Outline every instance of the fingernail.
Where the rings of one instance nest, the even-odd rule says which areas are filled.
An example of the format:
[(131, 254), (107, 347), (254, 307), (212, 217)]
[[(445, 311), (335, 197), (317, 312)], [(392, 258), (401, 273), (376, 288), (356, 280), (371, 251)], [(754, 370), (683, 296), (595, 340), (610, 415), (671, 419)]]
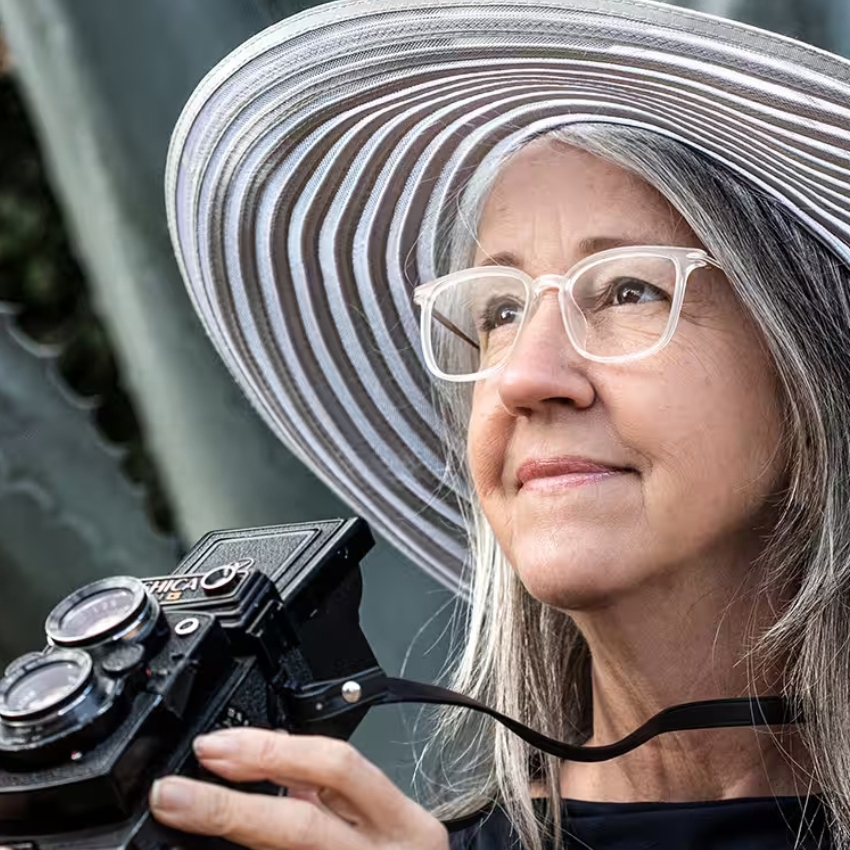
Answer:
[(177, 778), (168, 778), (155, 781), (151, 793), (151, 804), (154, 809), (173, 811), (188, 808), (192, 805), (193, 789), (187, 783)]
[(229, 759), (239, 751), (239, 742), (225, 732), (198, 736), (193, 743), (194, 752), (198, 758), (224, 760)]

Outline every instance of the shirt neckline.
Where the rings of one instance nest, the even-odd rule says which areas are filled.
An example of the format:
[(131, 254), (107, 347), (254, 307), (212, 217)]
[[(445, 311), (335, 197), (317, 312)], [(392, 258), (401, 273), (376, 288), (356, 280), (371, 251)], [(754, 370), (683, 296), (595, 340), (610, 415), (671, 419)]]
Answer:
[[(804, 796), (785, 795), (769, 796), (753, 796), (726, 798), (715, 800), (681, 801), (656, 801), (652, 800), (624, 802), (616, 801), (598, 801), (569, 798), (561, 798), (561, 805), (572, 809), (590, 812), (594, 810), (609, 812), (615, 810), (636, 812), (656, 810), (667, 811), (714, 808), (733, 808), (737, 806), (777, 805), (782, 806), (806, 806), (810, 804), (823, 804), (822, 798), (817, 793)], [(548, 798), (535, 797), (532, 801), (533, 805), (543, 806)]]

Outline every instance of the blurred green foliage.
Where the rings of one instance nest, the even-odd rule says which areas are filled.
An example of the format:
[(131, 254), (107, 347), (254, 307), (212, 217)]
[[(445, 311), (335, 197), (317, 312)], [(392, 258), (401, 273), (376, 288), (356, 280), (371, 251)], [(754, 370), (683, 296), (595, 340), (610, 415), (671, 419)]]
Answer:
[(36, 140), (12, 77), (0, 72), (0, 300), (16, 306), (18, 327), (30, 338), (54, 351), (60, 372), (69, 389), (92, 405), (94, 419), (105, 439), (126, 449), (123, 471), (146, 489), (148, 514), (155, 528), (171, 535), (175, 527), (153, 463), (145, 449), (143, 435), (132, 404), (122, 384), (106, 331), (94, 312), (83, 273), (72, 252), (64, 224), (49, 187)]

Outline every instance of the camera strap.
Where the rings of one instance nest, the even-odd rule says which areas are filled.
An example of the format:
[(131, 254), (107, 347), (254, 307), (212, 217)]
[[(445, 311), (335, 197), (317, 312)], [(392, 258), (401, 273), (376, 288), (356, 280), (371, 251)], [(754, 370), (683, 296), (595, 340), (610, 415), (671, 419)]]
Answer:
[(664, 709), (626, 737), (613, 744), (591, 747), (562, 742), (546, 736), (478, 701), (443, 687), (389, 676), (377, 667), (353, 677), (314, 683), (293, 693), (291, 706), (297, 720), (305, 724), (326, 720), (357, 707), (406, 703), (435, 704), (462, 707), (488, 715), (539, 750), (563, 760), (579, 762), (602, 762), (625, 754), (663, 733), (698, 729), (785, 725), (802, 722), (802, 718), (789, 701), (780, 696), (722, 699), (687, 703)]

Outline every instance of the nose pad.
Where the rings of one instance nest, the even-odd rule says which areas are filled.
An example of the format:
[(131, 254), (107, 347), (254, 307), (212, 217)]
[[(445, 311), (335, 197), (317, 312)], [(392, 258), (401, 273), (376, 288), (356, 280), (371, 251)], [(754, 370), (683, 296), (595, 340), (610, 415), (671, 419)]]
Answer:
[(571, 340), (571, 341), (576, 348), (586, 351), (587, 335), (587, 322), (572, 293), (564, 291), (561, 296), (561, 306)]
[[(521, 331), (514, 344), (508, 358), (511, 362), (517, 358), (518, 353), (530, 346), (534, 348), (543, 344), (547, 349), (562, 351), (563, 347), (571, 344), (569, 338), (560, 338), (558, 331), (564, 332), (564, 325), (562, 317), (562, 308), (557, 297), (544, 298), (548, 290), (556, 288), (553, 286), (540, 286), (536, 291), (528, 306)], [(548, 302), (542, 311), (548, 314), (537, 317), (544, 301)], [(519, 357), (524, 356), (520, 352)]]
[(533, 318), (539, 308), (545, 294), (550, 291), (558, 292), (560, 290), (561, 276), (552, 274), (540, 276), (535, 282), (531, 294), (526, 323)]
[(546, 292), (557, 289), (559, 308), (563, 318), (562, 327), (565, 323), (569, 343), (576, 349), (586, 351), (588, 328), (587, 321), (571, 291), (561, 289), (562, 278), (557, 275), (544, 275), (537, 279), (525, 323), (526, 328), (535, 315)]

